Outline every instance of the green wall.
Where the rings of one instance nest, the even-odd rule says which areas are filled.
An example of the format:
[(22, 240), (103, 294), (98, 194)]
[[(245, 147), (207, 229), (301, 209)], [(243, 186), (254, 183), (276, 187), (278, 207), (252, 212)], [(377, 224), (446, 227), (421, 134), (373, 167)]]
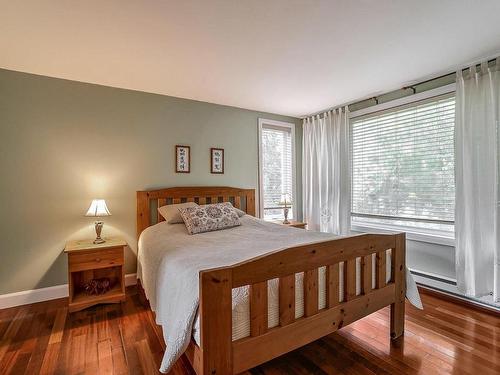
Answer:
[[(224, 185), (258, 189), (258, 152), (257, 125), (259, 117), (296, 123), (297, 153), (297, 204), (301, 211), (301, 152), (302, 136), (301, 121), (293, 118), (153, 94), (39, 76), (0, 69), (0, 229), (0, 294), (67, 283), (67, 260), (62, 251), (67, 239), (93, 238), (93, 220), (83, 216), (93, 198), (104, 197), (113, 216), (105, 218), (104, 235), (122, 235), (130, 245), (126, 254), (126, 273), (134, 273), (136, 268), (135, 215), (136, 211), (135, 190), (173, 186), (202, 185)], [(191, 145), (191, 174), (174, 174), (174, 144)], [(209, 147), (225, 147), (225, 175), (212, 175), (209, 171)]]

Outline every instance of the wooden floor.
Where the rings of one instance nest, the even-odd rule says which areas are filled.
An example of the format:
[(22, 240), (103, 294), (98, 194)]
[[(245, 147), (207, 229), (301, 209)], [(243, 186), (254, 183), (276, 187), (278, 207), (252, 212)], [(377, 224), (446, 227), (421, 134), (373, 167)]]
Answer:
[[(396, 347), (389, 344), (389, 310), (385, 309), (342, 329), (338, 332), (250, 371), (245, 374), (471, 374), (475, 375), (500, 374), (500, 317), (486, 314), (423, 294), (425, 310), (422, 312), (408, 305), (405, 336)], [(103, 305), (68, 315), (65, 299), (24, 306), (0, 311), (0, 374), (156, 374), (162, 355), (162, 345), (155, 333), (151, 312), (140, 304), (135, 288), (127, 290), (127, 302), (121, 305)], [(171, 374), (194, 374), (185, 358), (180, 359)]]

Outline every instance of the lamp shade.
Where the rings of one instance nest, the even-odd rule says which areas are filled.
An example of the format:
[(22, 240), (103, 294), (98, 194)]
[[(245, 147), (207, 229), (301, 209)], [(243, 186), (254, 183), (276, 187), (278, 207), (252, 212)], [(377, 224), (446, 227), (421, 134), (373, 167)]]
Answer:
[(281, 195), (279, 204), (282, 205), (292, 204), (291, 199), (290, 194), (286, 194), (288, 193)]
[(106, 205), (106, 203), (104, 199), (94, 199), (91, 204), (85, 216), (99, 217), (104, 216), (110, 216), (111, 214)]

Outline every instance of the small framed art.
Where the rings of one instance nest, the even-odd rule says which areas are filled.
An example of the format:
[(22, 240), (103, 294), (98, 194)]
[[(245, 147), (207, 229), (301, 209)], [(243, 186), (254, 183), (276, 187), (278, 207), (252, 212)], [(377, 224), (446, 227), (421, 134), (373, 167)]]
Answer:
[(224, 172), (224, 149), (220, 148), (212, 148), (210, 149), (211, 155), (211, 173), (214, 174), (223, 174)]
[(176, 154), (176, 173), (190, 173), (190, 146), (177, 145), (175, 146)]

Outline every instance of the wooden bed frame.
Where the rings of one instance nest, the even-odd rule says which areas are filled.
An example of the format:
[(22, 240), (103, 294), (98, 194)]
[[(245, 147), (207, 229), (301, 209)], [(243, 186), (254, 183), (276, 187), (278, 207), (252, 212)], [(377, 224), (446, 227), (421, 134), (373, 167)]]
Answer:
[[(395, 234), (365, 234), (292, 247), (264, 255), (232, 266), (200, 271), (200, 294), (199, 308), (201, 346), (197, 346), (193, 339), (185, 353), (198, 375), (223, 375), (240, 373), (327, 335), (390, 304), (390, 333), (392, 340), (400, 337), (404, 331), (405, 299), (406, 290), (405, 275), (405, 233)], [(163, 205), (191, 201), (201, 204), (227, 201), (251, 215), (255, 215), (255, 191), (251, 189), (242, 189), (227, 187), (177, 187), (164, 189), (137, 192), (137, 236), (149, 226), (162, 219), (157, 213), (156, 208)], [(251, 336), (232, 342), (232, 288), (249, 285)], [(268, 329), (267, 281), (279, 277), (279, 326)], [(295, 320), (295, 274), (304, 272), (304, 316)], [(318, 268), (326, 265), (326, 308), (318, 310)], [(361, 295), (356, 295), (356, 258), (361, 258)], [(344, 298), (339, 302), (339, 268), (343, 262), (344, 271)], [(390, 248), (392, 256), (390, 281), (386, 284), (386, 252)], [(372, 290), (372, 259), (375, 259), (375, 288)]]

